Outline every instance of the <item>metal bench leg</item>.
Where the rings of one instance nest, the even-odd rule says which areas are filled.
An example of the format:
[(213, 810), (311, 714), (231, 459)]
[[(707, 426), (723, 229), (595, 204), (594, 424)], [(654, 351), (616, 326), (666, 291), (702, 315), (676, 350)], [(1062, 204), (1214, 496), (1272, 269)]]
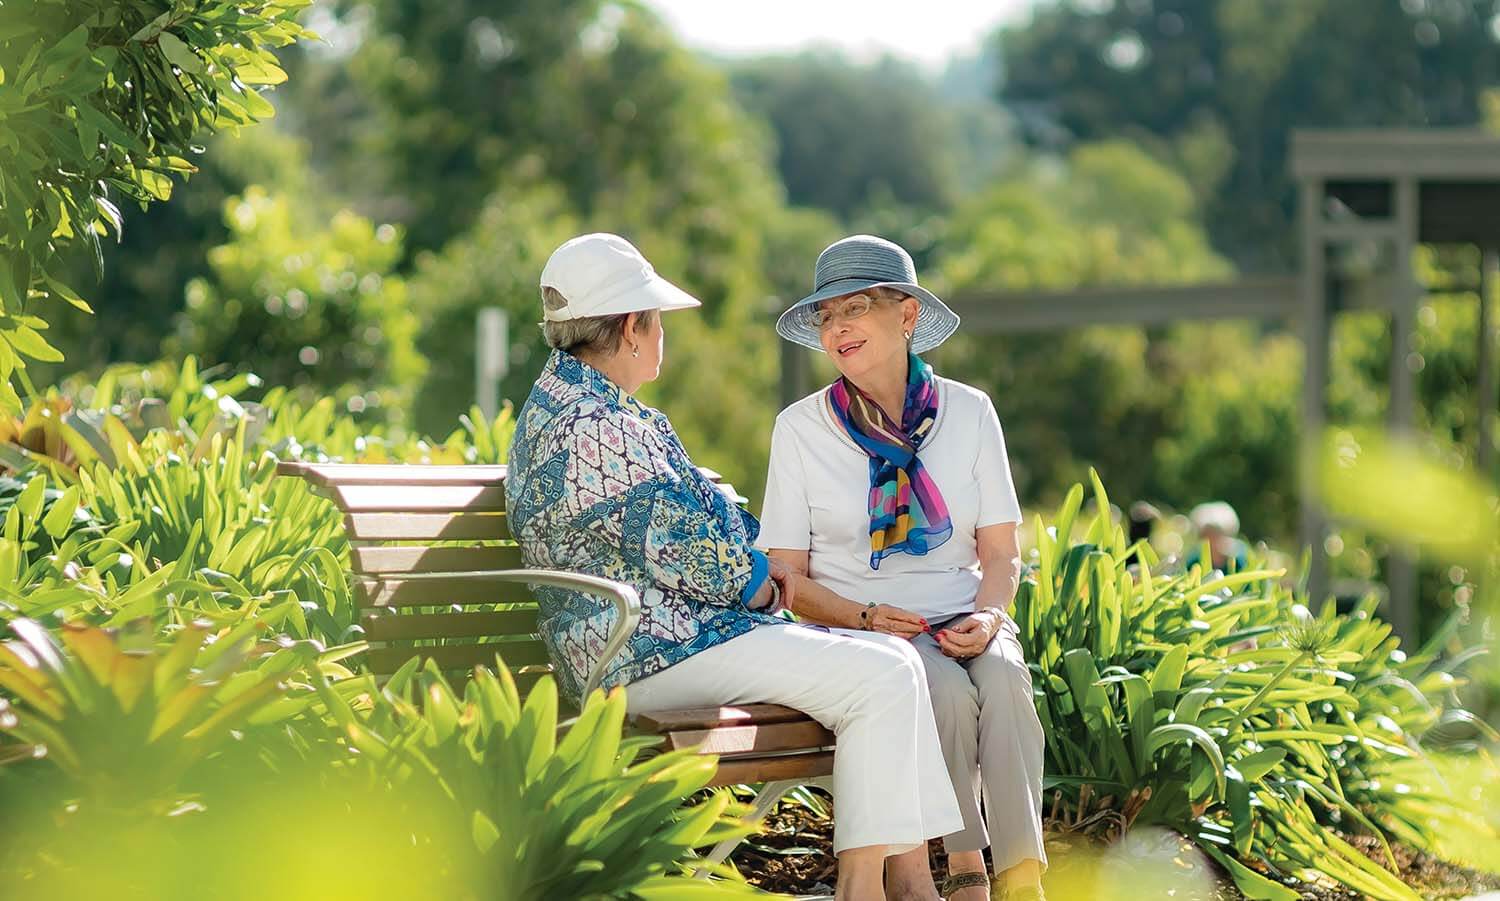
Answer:
[[(799, 785), (808, 784), (808, 780), (785, 780), (765, 783), (753, 801), (753, 807), (745, 821), (752, 823), (758, 823), (768, 815), (778, 802), (786, 793)], [(728, 839), (715, 846), (705, 859), (712, 864), (720, 864), (726, 859), (743, 839)], [(706, 869), (698, 869), (694, 874), (694, 878), (707, 879), (711, 873)]]

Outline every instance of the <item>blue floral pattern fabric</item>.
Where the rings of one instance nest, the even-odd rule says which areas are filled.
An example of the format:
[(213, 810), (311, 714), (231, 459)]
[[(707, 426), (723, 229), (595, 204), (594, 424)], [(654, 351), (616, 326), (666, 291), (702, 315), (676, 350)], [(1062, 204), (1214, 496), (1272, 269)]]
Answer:
[[(786, 622), (746, 606), (768, 578), (768, 559), (752, 547), (760, 524), (734, 504), (693, 465), (666, 416), (633, 398), (599, 371), (567, 353), (554, 350), (520, 412), (510, 452), (506, 488), (511, 530), (529, 567), (586, 573), (631, 584), (641, 594), (642, 617), (626, 647), (609, 665), (602, 680), (605, 688), (628, 684), (764, 624)], [(611, 602), (575, 591), (538, 586), (539, 630), (553, 660), (562, 690), (578, 699), (618, 617)]]

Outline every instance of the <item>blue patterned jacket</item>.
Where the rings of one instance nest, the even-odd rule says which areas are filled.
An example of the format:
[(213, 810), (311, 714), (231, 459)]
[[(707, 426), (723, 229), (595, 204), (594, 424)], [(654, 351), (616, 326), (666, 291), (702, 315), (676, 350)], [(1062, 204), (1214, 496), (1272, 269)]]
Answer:
[[(634, 586), (642, 598), (642, 617), (629, 643), (604, 672), (605, 689), (638, 680), (765, 623), (784, 622), (746, 607), (768, 577), (768, 558), (751, 546), (760, 524), (736, 506), (694, 467), (665, 415), (638, 402), (600, 372), (565, 352), (553, 351), (520, 413), (510, 451), (506, 490), (511, 529), (528, 567), (573, 571), (612, 579)], [(556, 667), (563, 691), (577, 699), (618, 617), (609, 601), (569, 590), (538, 586), (539, 630)]]

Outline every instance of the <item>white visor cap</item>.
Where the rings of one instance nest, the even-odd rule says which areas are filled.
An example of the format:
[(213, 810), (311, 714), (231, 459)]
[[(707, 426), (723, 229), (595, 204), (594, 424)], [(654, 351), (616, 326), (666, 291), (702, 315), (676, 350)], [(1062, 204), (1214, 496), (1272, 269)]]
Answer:
[(542, 271), (539, 285), (553, 288), (568, 301), (561, 309), (544, 310), (545, 321), (564, 321), (650, 310), (666, 311), (700, 307), (701, 302), (657, 274), (652, 266), (631, 243), (613, 233), (592, 233), (570, 239), (553, 252)]

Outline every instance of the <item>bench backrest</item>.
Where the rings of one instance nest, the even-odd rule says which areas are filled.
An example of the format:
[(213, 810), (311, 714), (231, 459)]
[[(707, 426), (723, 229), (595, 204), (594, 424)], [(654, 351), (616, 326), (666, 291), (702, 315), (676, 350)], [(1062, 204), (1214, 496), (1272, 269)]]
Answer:
[(371, 646), (366, 662), (376, 675), (390, 675), (414, 655), (433, 659), (443, 670), (466, 671), (478, 664), (492, 665), (498, 652), (525, 688), (550, 669), (545, 649), (536, 634), (538, 611), (527, 585), (484, 578), (483, 573), (523, 568), (519, 549), (512, 544), (504, 509), (505, 466), (314, 464), (282, 462), (278, 474), (303, 478), (342, 511), (350, 544), (351, 579), (361, 627)]
[[(432, 659), (445, 671), (467, 671), (477, 664), (492, 665), (498, 652), (523, 691), (551, 669), (544, 646), (537, 635), (537, 603), (526, 584), (489, 578), (483, 574), (524, 568), (519, 549), (512, 543), (505, 512), (505, 465), (384, 465), (281, 462), (277, 474), (303, 478), (342, 511), (350, 544), (351, 576), (360, 623), (371, 646), (366, 663), (377, 676), (390, 675), (415, 655)], [(745, 502), (714, 471), (702, 471), (738, 502)]]

